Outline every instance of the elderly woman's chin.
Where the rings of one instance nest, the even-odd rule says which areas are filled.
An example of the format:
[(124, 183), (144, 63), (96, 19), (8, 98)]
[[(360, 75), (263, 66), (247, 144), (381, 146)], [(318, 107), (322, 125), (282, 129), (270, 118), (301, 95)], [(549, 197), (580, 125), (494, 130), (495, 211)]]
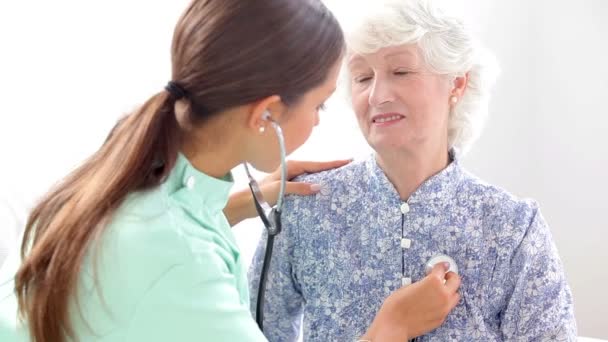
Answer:
[(374, 128), (373, 126), (366, 135), (366, 139), (369, 145), (376, 151), (402, 149), (407, 148), (413, 145), (411, 134), (409, 134), (403, 124), (396, 124), (392, 127), (380, 127)]

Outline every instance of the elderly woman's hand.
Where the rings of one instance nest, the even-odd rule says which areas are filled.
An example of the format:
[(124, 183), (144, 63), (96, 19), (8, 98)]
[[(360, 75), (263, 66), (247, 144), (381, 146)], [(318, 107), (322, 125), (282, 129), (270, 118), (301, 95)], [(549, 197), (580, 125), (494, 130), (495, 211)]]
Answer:
[[(337, 160), (325, 162), (299, 161), (287, 161), (287, 181), (284, 194), (312, 195), (320, 191), (320, 185), (301, 182), (291, 182), (293, 178), (306, 173), (314, 173), (336, 168), (346, 165), (353, 160)], [(243, 220), (257, 216), (252, 196), (248, 188), (235, 193), (231, 195), (224, 212), (231, 226), (233, 226)], [(280, 187), (281, 172), (280, 167), (275, 171), (259, 182), (260, 190), (262, 191), (264, 198), (271, 207), (277, 203)]]

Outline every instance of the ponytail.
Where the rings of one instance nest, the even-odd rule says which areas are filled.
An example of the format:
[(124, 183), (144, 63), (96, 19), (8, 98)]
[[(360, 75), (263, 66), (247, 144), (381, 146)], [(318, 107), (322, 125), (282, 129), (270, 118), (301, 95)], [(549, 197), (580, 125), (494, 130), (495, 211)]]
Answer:
[(129, 193), (154, 187), (160, 185), (174, 166), (179, 147), (179, 129), (174, 112), (175, 100), (166, 90), (152, 97), (135, 112), (120, 120), (99, 150), (47, 194), (32, 211), (27, 222), (21, 249), (22, 264), (16, 275), (15, 288), (18, 299), (20, 316), (27, 321), (32, 342), (64, 342), (69, 337), (74, 338), (69, 316), (69, 304), (74, 295), (80, 268), (90, 243), (104, 231), (108, 219), (121, 204)]

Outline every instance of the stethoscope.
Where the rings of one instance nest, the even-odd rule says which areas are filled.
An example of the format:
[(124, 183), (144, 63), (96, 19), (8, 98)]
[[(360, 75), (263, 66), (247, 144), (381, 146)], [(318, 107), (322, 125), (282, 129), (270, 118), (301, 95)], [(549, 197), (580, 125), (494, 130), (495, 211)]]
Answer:
[[(284, 138), (281, 127), (273, 120), (268, 112), (264, 112), (262, 119), (270, 123), (276, 134), (278, 139), (280, 149), (281, 169), (281, 174), (280, 187), (277, 204), (273, 209), (265, 200), (258, 184), (251, 174), (247, 162), (243, 163), (247, 175), (249, 180), (249, 186), (252, 193), (256, 210), (264, 225), (267, 231), (268, 236), (264, 258), (259, 282), (256, 310), (256, 323), (263, 332), (264, 302), (268, 271), (272, 255), (275, 236), (280, 233), (282, 228), (281, 217), (287, 173), (286, 152)], [(449, 269), (445, 272), (453, 272), (458, 274), (458, 267), (454, 259), (444, 254), (439, 254), (430, 258), (425, 266), (427, 273), (437, 264), (443, 262), (449, 263)]]
[(247, 163), (243, 163), (247, 175), (249, 179), (249, 186), (252, 193), (257, 213), (261, 219), (267, 231), (268, 237), (259, 283), (256, 309), (256, 320), (259, 327), (263, 332), (263, 327), (264, 301), (268, 270), (272, 256), (274, 241), (275, 236), (281, 232), (281, 214), (283, 205), (287, 174), (286, 153), (284, 138), (281, 127), (271, 118), (269, 113), (265, 112), (261, 118), (270, 123), (276, 134), (279, 142), (281, 163), (281, 176), (280, 187), (277, 204), (274, 208), (271, 208), (264, 198), (258, 184), (252, 176), (249, 170)]

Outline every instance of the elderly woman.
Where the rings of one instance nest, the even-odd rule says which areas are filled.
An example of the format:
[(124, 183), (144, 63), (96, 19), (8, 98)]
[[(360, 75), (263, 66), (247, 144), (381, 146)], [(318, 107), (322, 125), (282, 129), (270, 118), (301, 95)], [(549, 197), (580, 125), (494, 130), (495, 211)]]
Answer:
[[(460, 22), (424, 2), (403, 0), (383, 6), (377, 13), (368, 12), (356, 29), (348, 33), (349, 53), (346, 59), (352, 105), (362, 132), (375, 152), (368, 159), (326, 172), (305, 176), (300, 180), (323, 185), (322, 192), (312, 197), (292, 196), (285, 201), (284, 230), (277, 238), (269, 273), (265, 303), (265, 335), (272, 341), (292, 341), (297, 339), (303, 314), (304, 341), (353, 341), (364, 332), (385, 297), (396, 289), (416, 282), (425, 276), (427, 261), (434, 256), (443, 254), (454, 258), (462, 278), (461, 301), (440, 328), (417, 338), (421, 341), (572, 341), (576, 335), (572, 298), (556, 248), (547, 225), (535, 201), (518, 199), (504, 190), (484, 182), (465, 170), (458, 159), (477, 136), (486, 111), (492, 69)], [(253, 313), (265, 244), (263, 238), (254, 259), (250, 273)]]

